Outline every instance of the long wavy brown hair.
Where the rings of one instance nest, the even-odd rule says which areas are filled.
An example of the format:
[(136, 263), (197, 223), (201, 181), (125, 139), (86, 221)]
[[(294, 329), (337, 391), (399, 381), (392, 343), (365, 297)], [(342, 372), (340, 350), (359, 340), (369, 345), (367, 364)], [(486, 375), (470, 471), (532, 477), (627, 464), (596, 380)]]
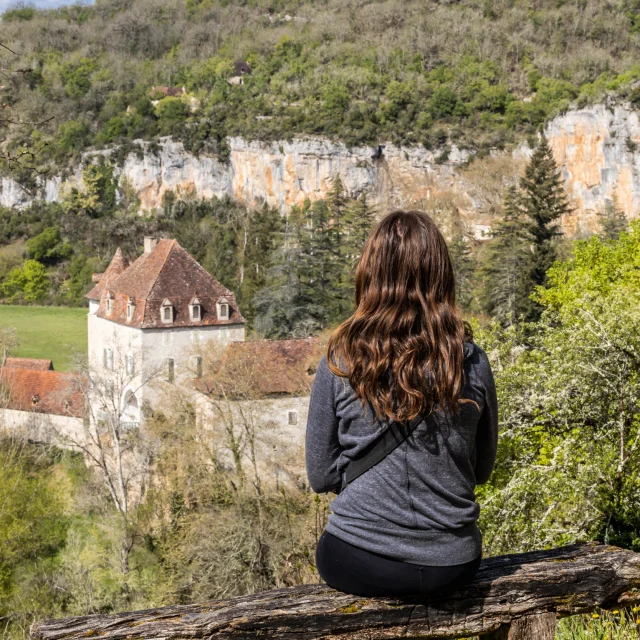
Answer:
[(425, 212), (397, 210), (384, 217), (370, 234), (356, 268), (355, 285), (356, 310), (330, 337), (327, 348), (328, 366), (334, 374), (346, 378), (364, 406), (368, 402), (378, 418), (401, 422), (411, 420), (419, 414), (428, 414), (438, 409), (454, 411), (458, 405), (463, 384), (464, 341), (473, 340), (471, 328), (461, 317), (456, 307), (454, 270), (446, 241), (432, 219)]

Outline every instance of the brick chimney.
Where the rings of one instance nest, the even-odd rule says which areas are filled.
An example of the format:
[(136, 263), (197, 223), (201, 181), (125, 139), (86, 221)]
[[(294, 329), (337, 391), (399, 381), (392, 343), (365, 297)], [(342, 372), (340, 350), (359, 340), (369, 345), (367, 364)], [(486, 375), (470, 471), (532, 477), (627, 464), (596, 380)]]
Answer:
[(144, 240), (144, 253), (146, 254), (150, 253), (154, 249), (158, 242), (158, 238), (149, 237), (145, 237)]

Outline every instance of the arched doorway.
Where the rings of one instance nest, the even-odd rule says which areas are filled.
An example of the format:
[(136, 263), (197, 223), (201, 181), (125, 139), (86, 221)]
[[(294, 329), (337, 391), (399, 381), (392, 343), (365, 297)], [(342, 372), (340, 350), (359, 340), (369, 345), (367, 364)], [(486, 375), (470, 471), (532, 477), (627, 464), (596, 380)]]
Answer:
[(140, 421), (140, 411), (138, 399), (133, 391), (127, 391), (125, 397), (124, 408), (121, 420), (121, 426), (124, 428), (138, 428)]

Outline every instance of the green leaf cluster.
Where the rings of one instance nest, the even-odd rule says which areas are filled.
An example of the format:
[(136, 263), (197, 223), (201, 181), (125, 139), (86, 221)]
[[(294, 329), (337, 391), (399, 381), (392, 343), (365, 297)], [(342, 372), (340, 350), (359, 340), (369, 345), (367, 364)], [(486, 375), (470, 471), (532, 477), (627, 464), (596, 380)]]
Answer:
[(640, 282), (638, 275), (640, 248), (640, 225), (634, 221), (629, 232), (621, 234), (618, 240), (606, 240), (596, 237), (577, 243), (573, 259), (556, 264), (549, 272), (546, 286), (536, 289), (536, 298), (545, 309), (538, 321), (525, 327), (516, 324), (505, 330), (496, 325), (478, 338), (485, 341), (496, 372), (501, 415), (501, 439), (498, 470), (490, 485), (482, 490), (485, 502), (484, 524), (488, 544), (493, 551), (551, 546), (589, 538), (640, 550), (640, 410)]

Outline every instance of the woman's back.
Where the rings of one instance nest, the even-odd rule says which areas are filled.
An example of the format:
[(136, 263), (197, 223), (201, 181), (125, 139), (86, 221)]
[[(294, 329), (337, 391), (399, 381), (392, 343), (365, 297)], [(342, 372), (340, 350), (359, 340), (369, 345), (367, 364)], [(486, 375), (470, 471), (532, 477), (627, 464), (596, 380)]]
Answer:
[[(436, 411), (421, 422), (409, 438), (374, 467), (355, 480), (334, 499), (327, 527), (328, 532), (355, 546), (405, 562), (437, 566), (464, 563), (477, 557), (481, 551), (481, 536), (476, 524), (479, 513), (474, 491), (476, 484), (486, 482), (494, 465), (497, 442), (497, 406), (494, 383), (486, 354), (471, 341), (464, 344), (464, 385), (461, 397), (475, 401), (462, 403), (456, 414)], [(312, 488), (317, 492), (328, 491), (340, 484), (342, 473), (347, 463), (374, 442), (387, 425), (375, 420), (369, 410), (363, 415), (362, 405), (347, 380), (330, 373), (325, 356), (319, 365), (312, 392), (307, 430), (307, 471)]]
[[(396, 211), (384, 217), (370, 234), (356, 269), (354, 313), (333, 332), (312, 386), (306, 440), (307, 472), (312, 488), (318, 492), (338, 491), (346, 465), (356, 460), (361, 466), (382, 449), (380, 435), (402, 423), (406, 427), (386, 440), (399, 445), (350, 482), (332, 503), (332, 512), (316, 549), (317, 570), (330, 585), (358, 595), (394, 595), (437, 591), (469, 581), (480, 566), (482, 537), (476, 523), (480, 512), (474, 494), (476, 484), (487, 480), (496, 459), (497, 431), (497, 400), (491, 369), (484, 351), (472, 343), (472, 329), (462, 318), (455, 304), (455, 274), (446, 241), (432, 219), (422, 211)], [(404, 441), (400, 439), (412, 426), (417, 426)]]

